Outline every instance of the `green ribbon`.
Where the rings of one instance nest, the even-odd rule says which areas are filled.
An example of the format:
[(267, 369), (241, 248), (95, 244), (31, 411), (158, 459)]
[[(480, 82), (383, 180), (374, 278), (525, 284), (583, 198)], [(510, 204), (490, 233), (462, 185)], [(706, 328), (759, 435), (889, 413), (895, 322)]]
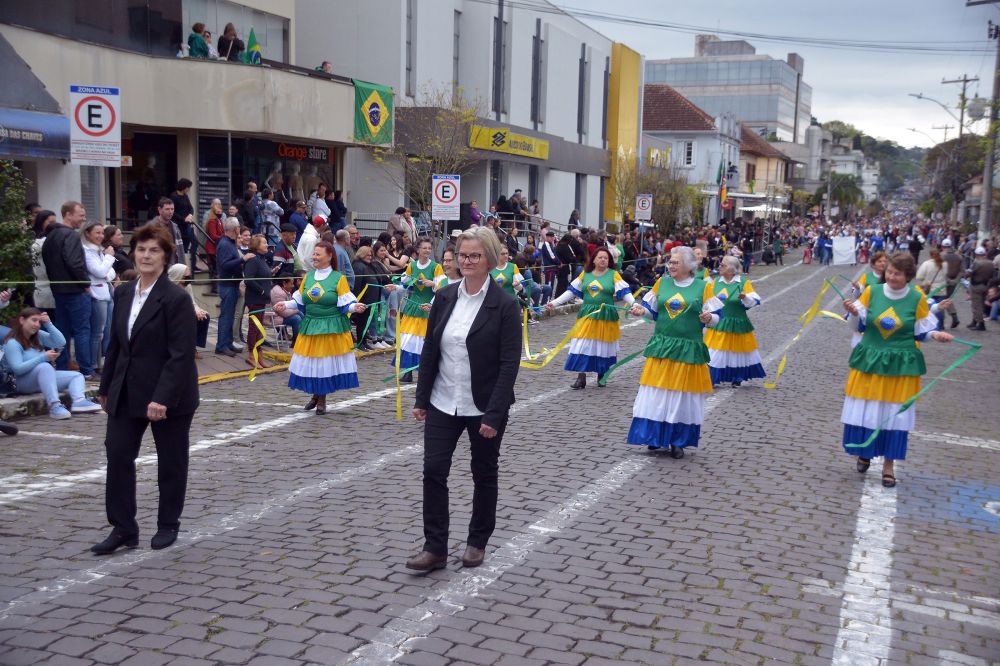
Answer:
[[(406, 373), (419, 370), (419, 365), (400, 370), (399, 373), (401, 375), (407, 374)], [(395, 373), (381, 380), (382, 382), (386, 382), (393, 381), (396, 377)]]
[(841, 300), (847, 300), (841, 291), (839, 290), (831, 279), (827, 278), (826, 281), (833, 290), (840, 296)]
[(355, 345), (355, 349), (358, 349), (363, 342), (377, 312), (379, 312), (384, 304), (383, 302), (379, 301), (368, 306), (368, 317), (364, 328), (360, 336), (358, 341)]
[[(627, 363), (633, 360), (644, 352), (644, 348), (629, 355), (611, 366), (598, 380), (599, 386), (606, 386), (608, 379), (614, 370)], [(677, 322), (681, 316), (691, 308), (692, 304), (688, 304), (685, 308), (664, 327), (663, 331), (667, 330)], [(646, 319), (644, 314), (641, 319)]]
[(917, 400), (931, 389), (936, 383), (968, 361), (981, 350), (983, 345), (955, 338), (954, 342), (965, 345), (969, 348), (961, 357), (952, 363), (941, 373), (926, 385), (917, 393), (902, 404), (897, 413), (887, 418), (868, 438), (865, 442), (858, 444), (848, 443), (844, 445), (847, 449), (865, 448), (871, 445), (891, 420), (911, 407)]

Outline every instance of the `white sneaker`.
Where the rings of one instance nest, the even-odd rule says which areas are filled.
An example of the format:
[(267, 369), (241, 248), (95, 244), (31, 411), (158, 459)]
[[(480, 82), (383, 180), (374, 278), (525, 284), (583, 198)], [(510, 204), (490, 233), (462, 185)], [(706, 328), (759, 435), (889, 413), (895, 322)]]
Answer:
[(238, 342), (233, 342), (231, 346), (237, 351), (242, 351), (245, 349), (245, 345)]
[(61, 404), (53, 404), (49, 410), (49, 417), (56, 420), (63, 420), (71, 418), (71, 413)]
[(71, 404), (71, 413), (90, 413), (102, 411), (102, 407), (98, 404), (87, 399), (82, 399)]
[(376, 344), (375, 346), (380, 349), (389, 349), (393, 347), (383, 340), (379, 340)]

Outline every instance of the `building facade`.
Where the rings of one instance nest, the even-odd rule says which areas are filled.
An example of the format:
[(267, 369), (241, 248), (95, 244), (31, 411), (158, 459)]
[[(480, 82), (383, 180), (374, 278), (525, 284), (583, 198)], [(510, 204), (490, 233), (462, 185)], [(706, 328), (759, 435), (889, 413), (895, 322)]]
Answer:
[(726, 114), (715, 117), (699, 108), (669, 85), (647, 83), (644, 87), (643, 102), (641, 155), (648, 155), (651, 149), (658, 155), (668, 155), (668, 165), (685, 176), (690, 185), (701, 186), (709, 197), (707, 221), (711, 224), (717, 224), (721, 213), (718, 198), (718, 187), (721, 176), (725, 176), (729, 190), (735, 191), (739, 187), (740, 124), (732, 115)]
[(788, 53), (786, 60), (778, 60), (766, 55), (758, 55), (754, 47), (744, 41), (724, 41), (713, 35), (696, 35), (695, 57), (646, 61), (645, 70), (646, 83), (667, 83), (713, 117), (729, 112), (744, 125), (765, 137), (798, 143), (805, 142), (805, 132), (810, 123), (812, 88), (803, 81), (804, 61), (798, 54)]
[[(479, 113), (467, 141), (478, 150), (476, 162), (462, 175), (461, 201), (476, 200), (482, 209), (499, 197), (521, 188), (528, 200), (539, 199), (544, 217), (564, 222), (574, 208), (580, 210), (585, 224), (596, 228), (602, 217), (604, 179), (608, 176), (608, 87), (611, 74), (612, 41), (547, 2), (531, 9), (523, 4), (487, 3), (471, 0), (375, 0), (365, 3), (330, 3), (325, 0), (298, 0), (295, 51), (300, 63), (332, 62), (336, 72), (390, 86), (395, 90), (399, 114), (395, 134), (409, 154), (420, 155), (420, 145), (406, 145), (406, 135), (424, 135), (429, 127), (408, 128), (407, 123), (423, 123), (434, 114), (410, 111), (433, 106), (443, 97), (460, 96)], [(349, 149), (344, 190), (351, 210), (390, 214), (398, 205), (409, 205), (398, 183), (399, 174), (387, 175), (385, 165), (376, 164), (368, 150)], [(517, 145), (536, 145), (536, 151), (517, 150)], [(493, 136), (520, 137), (515, 142)]]
[[(58, 159), (14, 156), (33, 183), (29, 198), (55, 210), (65, 200), (83, 201), (90, 218), (129, 225), (146, 220), (159, 197), (171, 192), (178, 178), (185, 177), (195, 182), (190, 196), (200, 217), (213, 197), (228, 202), (242, 195), (249, 178), (276, 190), (283, 200), (305, 197), (320, 179), (335, 188), (342, 182), (345, 147), (354, 145), (354, 90), (352, 81), (295, 67), (295, 0), (246, 0), (240, 4), (225, 0), (162, 0), (154, 4), (138, 0), (123, 0), (124, 10), (111, 16), (90, 16), (83, 4), (69, 0), (54, 0), (44, 3), (3, 3), (0, 7), (0, 39), (11, 47), (32, 79), (50, 95), (60, 114), (67, 117), (70, 85), (110, 86), (121, 89), (122, 168), (85, 167)], [(265, 66), (215, 60), (177, 57), (195, 22), (204, 22), (215, 40), (231, 22), (245, 43), (251, 26), (262, 49)]]

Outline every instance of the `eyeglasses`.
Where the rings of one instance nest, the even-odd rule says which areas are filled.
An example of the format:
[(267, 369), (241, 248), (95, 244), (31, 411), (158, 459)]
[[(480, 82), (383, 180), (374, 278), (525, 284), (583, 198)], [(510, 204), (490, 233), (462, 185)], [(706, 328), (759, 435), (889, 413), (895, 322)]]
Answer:
[(481, 253), (474, 253), (470, 254), (462, 253), (457, 254), (458, 261), (462, 263), (467, 262), (471, 264), (478, 264), (481, 260), (483, 256)]

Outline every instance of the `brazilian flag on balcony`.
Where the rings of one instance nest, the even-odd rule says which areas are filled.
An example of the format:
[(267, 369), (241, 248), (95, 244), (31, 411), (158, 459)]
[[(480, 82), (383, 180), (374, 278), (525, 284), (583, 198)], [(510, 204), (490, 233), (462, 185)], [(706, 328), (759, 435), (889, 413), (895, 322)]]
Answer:
[(245, 52), (239, 55), (243, 63), (249, 64), (260, 65), (262, 50), (260, 45), (257, 39), (253, 28), (251, 27)]
[(371, 144), (391, 144), (393, 140), (393, 91), (391, 87), (366, 82), (355, 79), (353, 81), (355, 89), (355, 109), (354, 138), (356, 142)]

